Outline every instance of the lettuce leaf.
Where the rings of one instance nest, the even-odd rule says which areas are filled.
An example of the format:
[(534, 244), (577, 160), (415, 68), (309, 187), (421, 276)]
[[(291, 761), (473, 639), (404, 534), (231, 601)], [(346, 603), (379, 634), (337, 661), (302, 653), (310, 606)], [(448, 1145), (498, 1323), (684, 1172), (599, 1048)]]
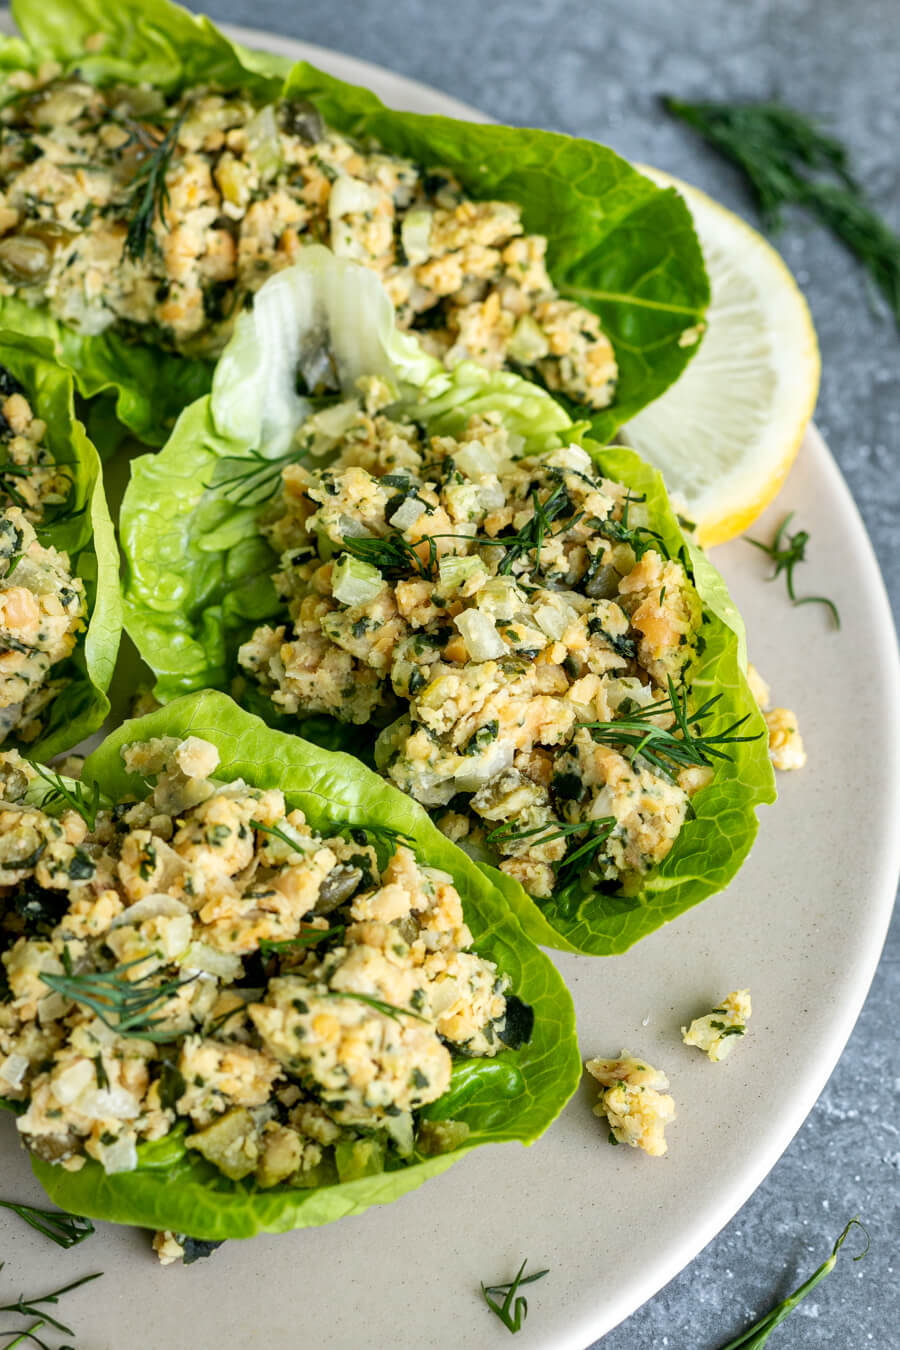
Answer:
[(618, 954), (707, 897), (725, 888), (738, 872), (749, 853), (758, 830), (756, 807), (776, 800), (774, 773), (769, 759), (766, 724), (746, 681), (746, 630), (724, 580), (700, 548), (686, 540), (668, 498), (661, 474), (625, 447), (595, 447), (583, 442), (606, 476), (628, 485), (636, 495), (646, 494), (646, 509), (651, 527), (662, 536), (672, 557), (681, 557), (703, 603), (700, 650), (690, 669), (690, 685), (699, 703), (720, 692), (723, 699), (704, 720), (704, 733), (714, 734), (747, 715), (741, 734), (757, 738), (729, 746), (731, 760), (717, 761), (714, 781), (692, 798), (693, 816), (686, 820), (669, 855), (627, 894), (602, 895), (578, 881), (538, 905), (519, 885), (493, 868), (485, 868), (502, 890), (525, 931), (537, 942), (566, 950), (602, 955)]
[(74, 573), (85, 582), (89, 619), (86, 633), (78, 641), (72, 657), (52, 668), (51, 678), (66, 677), (70, 682), (52, 702), (44, 731), (38, 740), (21, 745), (13, 735), (4, 742), (4, 749), (16, 746), (29, 757), (46, 760), (68, 749), (99, 728), (110, 708), (107, 695), (121, 635), (122, 615), (118, 569), (118, 548), (104, 493), (99, 457), (74, 411), (74, 391), (71, 373), (59, 365), (48, 342), (0, 330), (0, 361), (22, 385), (37, 415), (47, 422), (46, 443), (56, 461), (68, 465), (73, 485), (64, 511), (55, 522), (51, 511), (45, 524), (35, 527), (40, 543), (68, 552)]
[[(120, 518), (125, 567), (125, 626), (157, 676), (156, 693), (161, 700), (201, 687), (230, 687), (237, 648), (256, 625), (284, 614), (270, 577), (277, 559), (255, 528), (259, 505), (238, 506), (228, 500), (223, 462), (263, 466), (283, 453), (294, 418), (302, 420), (306, 404), (295, 396), (291, 363), (279, 368), (280, 334), (292, 352), (302, 344), (293, 322), (300, 312), (309, 351), (331, 350), (348, 388), (367, 362), (396, 386), (400, 408), (434, 432), (452, 432), (474, 411), (496, 406), (511, 428), (526, 435), (529, 450), (547, 449), (565, 435), (579, 439), (582, 430), (546, 392), (513, 375), (459, 367), (450, 373), (411, 361), (407, 337), (399, 361), (392, 365), (395, 333), (377, 304), (380, 289), (359, 266), (310, 248), (308, 257), (261, 288), (252, 314), (244, 317), (219, 366), (212, 396), (186, 410), (162, 453), (134, 460)], [(759, 739), (734, 746), (734, 760), (720, 763), (714, 783), (693, 798), (696, 818), (686, 823), (671, 854), (636, 893), (610, 896), (571, 888), (539, 906), (505, 876), (500, 883), (527, 932), (539, 943), (597, 954), (617, 953), (731, 881), (747, 855), (757, 831), (756, 806), (774, 799), (774, 775), (768, 759), (765, 725), (745, 680), (745, 637), (742, 623), (722, 578), (701, 551), (687, 542), (671, 508), (660, 475), (627, 448), (598, 446), (581, 440), (609, 476), (645, 494), (651, 527), (662, 534), (673, 557), (683, 556), (704, 603), (703, 654), (694, 666), (693, 684), (704, 700), (714, 691), (724, 695), (707, 724), (713, 732), (748, 714), (746, 731)], [(268, 721), (330, 746), (367, 754), (370, 748), (360, 730), (322, 717), (283, 720), (252, 685), (237, 684), (241, 697)]]
[[(387, 150), (453, 171), (475, 198), (501, 198), (522, 204), (525, 229), (547, 236), (549, 272), (561, 293), (597, 312), (616, 349), (620, 377), (615, 404), (592, 418), (592, 434), (602, 442), (675, 381), (696, 349), (710, 292), (702, 255), (687, 208), (674, 189), (661, 189), (604, 146), (551, 132), (474, 124), (389, 110), (370, 91), (342, 82), (304, 62), (293, 67), (283, 58), (247, 49), (225, 37), (206, 19), (165, 0), (78, 0), (15, 0), (12, 11), (24, 36), (0, 42), (0, 69), (33, 68), (50, 58), (94, 81), (148, 82), (170, 92), (203, 82), (244, 89), (263, 102), (285, 96), (311, 99), (331, 126), (354, 137), (377, 138)], [(175, 356), (111, 332), (97, 337), (83, 336), (18, 300), (0, 298), (0, 323), (51, 339), (58, 356), (72, 366), (82, 395), (115, 394), (119, 418), (137, 437), (154, 446), (164, 443), (181, 408), (208, 390), (211, 370), (206, 362)], [(85, 39), (106, 34), (101, 50), (85, 52)]]
[(119, 750), (132, 741), (161, 736), (199, 736), (216, 744), (222, 759), (216, 777), (284, 791), (289, 808), (302, 808), (313, 827), (324, 829), (336, 822), (387, 826), (411, 838), (420, 858), (453, 874), (478, 950), (510, 976), (515, 993), (535, 1010), (534, 1030), (530, 1043), (489, 1060), (458, 1060), (447, 1094), (427, 1109), (430, 1118), (463, 1120), (471, 1131), (464, 1145), (449, 1153), (417, 1160), (377, 1175), (309, 1190), (285, 1185), (262, 1191), (249, 1182), (230, 1182), (184, 1144), (181, 1131), (139, 1147), (137, 1170), (108, 1176), (93, 1160), (76, 1173), (33, 1159), (34, 1172), (52, 1200), (66, 1210), (98, 1218), (184, 1232), (205, 1239), (237, 1238), (321, 1224), (398, 1198), (481, 1144), (516, 1140), (529, 1145), (551, 1124), (576, 1089), (581, 1072), (571, 999), (552, 962), (525, 937), (490, 880), (438, 831), (421, 808), (347, 755), (334, 754), (273, 730), (220, 693), (208, 692), (177, 700), (165, 708), (119, 727), (86, 761), (83, 777), (113, 799), (146, 793), (141, 780), (125, 773)]

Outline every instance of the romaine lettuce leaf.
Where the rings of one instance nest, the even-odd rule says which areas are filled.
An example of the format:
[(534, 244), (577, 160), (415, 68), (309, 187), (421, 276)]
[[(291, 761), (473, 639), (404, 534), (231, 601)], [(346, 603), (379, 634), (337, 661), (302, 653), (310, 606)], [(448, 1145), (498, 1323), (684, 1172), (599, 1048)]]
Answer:
[[(697, 348), (709, 292), (702, 256), (687, 207), (673, 189), (662, 190), (611, 151), (592, 142), (543, 131), (474, 124), (389, 110), (369, 91), (338, 80), (303, 62), (292, 68), (284, 58), (251, 51), (228, 39), (208, 20), (165, 0), (15, 0), (12, 11), (25, 37), (0, 42), (0, 69), (33, 68), (49, 58), (96, 81), (150, 82), (170, 92), (201, 82), (243, 88), (265, 102), (285, 95), (312, 99), (332, 127), (354, 136), (378, 138), (387, 150), (453, 170), (475, 198), (501, 198), (522, 204), (525, 229), (548, 236), (550, 274), (562, 294), (598, 312), (616, 349), (620, 378), (614, 406), (592, 417), (593, 435), (602, 442), (676, 379)], [(0, 324), (51, 338), (58, 355), (73, 367), (81, 394), (115, 393), (119, 418), (136, 436), (152, 445), (163, 444), (180, 409), (209, 389), (210, 365), (131, 342), (113, 331), (97, 337), (83, 336), (17, 300), (0, 298)], [(85, 39), (107, 35), (99, 50), (85, 51)]]
[(199, 736), (216, 744), (222, 759), (216, 777), (283, 789), (289, 808), (302, 808), (313, 827), (325, 829), (333, 822), (388, 826), (411, 839), (420, 858), (453, 874), (478, 951), (493, 960), (510, 976), (514, 992), (535, 1010), (532, 1039), (516, 1051), (505, 1051), (491, 1060), (458, 1060), (448, 1093), (427, 1109), (430, 1118), (464, 1120), (471, 1132), (462, 1148), (359, 1180), (307, 1190), (285, 1185), (262, 1191), (247, 1182), (230, 1182), (193, 1152), (186, 1151), (179, 1131), (139, 1147), (137, 1171), (108, 1175), (91, 1160), (75, 1173), (33, 1159), (34, 1171), (52, 1200), (67, 1210), (97, 1218), (180, 1231), (205, 1239), (238, 1238), (324, 1223), (400, 1197), (480, 1144), (515, 1140), (530, 1144), (552, 1123), (574, 1091), (582, 1074), (571, 999), (551, 961), (526, 938), (488, 878), (436, 829), (422, 809), (349, 756), (333, 754), (270, 729), (220, 693), (208, 692), (179, 700), (150, 715), (119, 727), (86, 762), (82, 780), (97, 784), (112, 799), (146, 793), (141, 779), (127, 776), (119, 753), (124, 744), (158, 736)]
[(84, 580), (90, 617), (86, 633), (79, 638), (73, 656), (51, 669), (51, 678), (64, 677), (70, 681), (51, 704), (45, 730), (38, 740), (20, 745), (13, 735), (6, 739), (4, 748), (16, 746), (29, 757), (47, 760), (68, 749), (99, 728), (109, 710), (108, 691), (121, 635), (122, 615), (118, 570), (118, 548), (104, 493), (100, 460), (74, 410), (73, 380), (70, 371), (59, 365), (48, 342), (0, 330), (0, 361), (22, 385), (37, 415), (47, 423), (45, 442), (56, 461), (68, 465), (73, 487), (63, 513), (48, 512), (47, 523), (34, 527), (41, 543), (68, 552), (74, 573)]
[(685, 822), (669, 855), (631, 893), (605, 895), (575, 883), (538, 905), (516, 884), (493, 868), (486, 869), (501, 888), (525, 930), (538, 942), (562, 949), (602, 955), (618, 954), (705, 898), (725, 888), (739, 870), (750, 851), (758, 829), (756, 807), (775, 801), (774, 773), (768, 758), (767, 728), (746, 681), (746, 638), (743, 622), (720, 574), (700, 548), (686, 540), (668, 498), (661, 475), (624, 446), (601, 448), (582, 442), (607, 477), (627, 484), (636, 495), (646, 494), (646, 509), (652, 528), (662, 536), (672, 557), (681, 557), (703, 602), (702, 640), (688, 678), (699, 703), (719, 692), (724, 696), (704, 722), (704, 732), (713, 735), (747, 714), (741, 734), (757, 738), (729, 746), (730, 760), (718, 761), (713, 782), (691, 798), (693, 813)]
[[(162, 700), (201, 687), (230, 688), (236, 649), (257, 625), (283, 612), (270, 578), (277, 559), (254, 527), (259, 505), (235, 505), (231, 473), (268, 462), (262, 446), (279, 455), (292, 417), (304, 416), (287, 369), (268, 381), (262, 406), (253, 388), (261, 370), (278, 370), (277, 334), (286, 329), (297, 346), (286, 297), (305, 294), (303, 313), (315, 312), (314, 343), (336, 348), (337, 362), (349, 383), (362, 366), (354, 357), (354, 331), (365, 330), (366, 358), (382, 373), (393, 352), (390, 328), (384, 328), (368, 275), (356, 265), (310, 250), (307, 259), (265, 285), (222, 360), (229, 379), (217, 379), (213, 394), (185, 411), (163, 452), (134, 461), (120, 521), (126, 569), (125, 626), (157, 676), (156, 693)], [(764, 722), (747, 686), (744, 627), (720, 575), (702, 553), (687, 542), (670, 507), (661, 478), (631, 450), (582, 442), (609, 476), (646, 495), (650, 526), (662, 534), (674, 558), (682, 552), (704, 604), (703, 653), (694, 666), (693, 685), (705, 697), (720, 690), (724, 696), (707, 724), (713, 732), (748, 714), (746, 731), (759, 739), (734, 746), (734, 760), (720, 764), (714, 783), (692, 799), (697, 818), (686, 823), (669, 857), (632, 896), (567, 893), (539, 906), (504, 876), (501, 884), (525, 929), (540, 943), (597, 954), (620, 952), (654, 929), (728, 883), (745, 859), (757, 831), (756, 806), (775, 797)], [(407, 349), (393, 374), (403, 410), (434, 432), (456, 430), (472, 412), (495, 406), (516, 431), (530, 433), (530, 449), (542, 449), (582, 430), (546, 392), (513, 375), (458, 369), (448, 374), (422, 365), (416, 389)], [(241, 696), (269, 721), (332, 747), (368, 753), (361, 731), (322, 717), (285, 721), (251, 685), (237, 685)], [(356, 328), (348, 319), (355, 277), (359, 282)], [(251, 409), (243, 421), (234, 410)]]

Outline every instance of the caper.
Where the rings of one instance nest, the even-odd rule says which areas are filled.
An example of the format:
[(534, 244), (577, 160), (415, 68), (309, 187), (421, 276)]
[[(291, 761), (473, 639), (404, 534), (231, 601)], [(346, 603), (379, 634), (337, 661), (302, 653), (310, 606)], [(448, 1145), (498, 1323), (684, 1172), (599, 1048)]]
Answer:
[(51, 253), (45, 244), (38, 239), (18, 234), (0, 241), (0, 269), (11, 279), (21, 282), (36, 282), (44, 279), (50, 271), (51, 261)]
[(321, 915), (329, 913), (350, 898), (358, 888), (362, 878), (361, 869), (343, 864), (337, 864), (322, 881), (314, 909), (314, 914)]
[(303, 99), (294, 99), (282, 103), (279, 108), (279, 118), (283, 131), (288, 134), (295, 135), (308, 144), (315, 144), (324, 138), (324, 124), (318, 110), (310, 101)]
[(586, 595), (595, 599), (610, 599), (618, 594), (618, 586), (621, 579), (620, 575), (613, 566), (601, 565), (589, 577), (584, 587)]
[(20, 237), (37, 240), (49, 249), (51, 253), (74, 237), (75, 232), (56, 222), (38, 219), (28, 222), (21, 231)]

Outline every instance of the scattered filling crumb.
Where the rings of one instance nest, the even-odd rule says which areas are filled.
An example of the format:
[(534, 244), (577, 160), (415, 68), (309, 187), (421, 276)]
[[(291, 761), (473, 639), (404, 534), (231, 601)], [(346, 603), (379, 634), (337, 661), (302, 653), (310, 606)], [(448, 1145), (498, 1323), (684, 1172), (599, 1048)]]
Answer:
[(752, 664), (748, 662), (748, 680), (752, 693), (763, 713), (768, 730), (769, 748), (769, 757), (776, 770), (785, 771), (800, 769), (806, 764), (807, 758), (795, 713), (787, 708), (771, 707), (770, 687)]
[(738, 990), (731, 993), (708, 1015), (693, 1020), (688, 1028), (681, 1027), (683, 1044), (696, 1047), (706, 1053), (711, 1061), (718, 1062), (726, 1058), (731, 1052), (738, 1039), (745, 1034), (752, 1011), (750, 990)]
[(44, 443), (47, 423), (35, 416), (23, 385), (4, 367), (0, 365), (0, 509), (18, 506), (31, 526), (43, 522), (46, 508), (65, 505), (71, 486), (71, 481), (65, 469), (56, 465), (50, 451)]
[[(530, 1011), (508, 992), (508, 978), (474, 950), (458, 894), (448, 874), (419, 864), (413, 852), (389, 833), (353, 828), (322, 836), (275, 791), (214, 779), (219, 754), (211, 744), (192, 737), (135, 743), (123, 752), (126, 768), (153, 785), (146, 800), (101, 807), (82, 786), (70, 794), (79, 807), (53, 816), (23, 800), (35, 771), (13, 751), (0, 756), (0, 927), (4, 941), (0, 1003), (0, 1094), (24, 1105), (17, 1129), (36, 1156), (75, 1171), (93, 1157), (110, 1173), (134, 1169), (141, 1141), (158, 1139), (185, 1121), (187, 1144), (232, 1180), (316, 1186), (378, 1172), (413, 1156), (457, 1148), (469, 1131), (461, 1121), (419, 1121), (417, 1112), (446, 1092), (455, 1055), (489, 1057), (519, 1040)], [(177, 1259), (184, 1235), (164, 1234), (156, 1243), (162, 1259)], [(504, 1039), (514, 1011), (516, 1034)]]
[(401, 327), (417, 329), (425, 346), (451, 365), (468, 358), (494, 369), (510, 364), (531, 369), (547, 385), (592, 408), (606, 407), (614, 397), (618, 372), (613, 350), (594, 313), (557, 295), (545, 267), (546, 238), (523, 233), (520, 208), (508, 202), (470, 200), (452, 174), (355, 143), (325, 126), (312, 104), (290, 100), (258, 108), (243, 95), (196, 87), (171, 97), (147, 86), (95, 87), (48, 64), (37, 78), (20, 71), (6, 78), (16, 95), (0, 112), (0, 292), (47, 306), (56, 318), (88, 335), (110, 329), (187, 354), (214, 356), (222, 349), (237, 314), (271, 273), (293, 263), (306, 243), (319, 242), (376, 270), (393, 301)]
[(711, 780), (713, 770), (702, 764), (672, 770), (633, 750), (645, 727), (674, 727), (671, 688), (681, 689), (698, 641), (701, 603), (683, 565), (648, 526), (643, 498), (605, 477), (577, 444), (523, 458), (521, 441), (493, 413), (474, 417), (458, 436), (426, 436), (420, 427), (349, 402), (314, 415), (301, 431), (299, 461), (284, 468), (282, 490), (261, 518), (261, 529), (281, 560), (274, 582), (287, 607), (286, 622), (260, 626), (240, 649), (238, 661), (285, 715), (326, 713), (347, 723), (382, 725), (375, 760), (387, 778), (430, 809), (445, 834), (482, 856), (491, 855), (534, 896), (545, 897), (566, 881), (567, 857), (599, 882), (639, 875), (667, 856), (688, 813), (690, 797)]
[(669, 1081), (664, 1073), (635, 1058), (624, 1049), (618, 1059), (593, 1059), (586, 1062), (586, 1069), (600, 1084), (600, 1095), (593, 1110), (596, 1115), (608, 1119), (611, 1141), (639, 1148), (653, 1156), (661, 1156), (668, 1150), (664, 1135), (665, 1127), (676, 1118), (674, 1099), (668, 1093)]
[(22, 742), (32, 742), (42, 733), (51, 702), (69, 681), (64, 677), (54, 677), (54, 670), (73, 653), (78, 636), (86, 627), (87, 603), (83, 582), (73, 574), (67, 553), (40, 544), (25, 511), (18, 504), (0, 509), (0, 743), (13, 731)]

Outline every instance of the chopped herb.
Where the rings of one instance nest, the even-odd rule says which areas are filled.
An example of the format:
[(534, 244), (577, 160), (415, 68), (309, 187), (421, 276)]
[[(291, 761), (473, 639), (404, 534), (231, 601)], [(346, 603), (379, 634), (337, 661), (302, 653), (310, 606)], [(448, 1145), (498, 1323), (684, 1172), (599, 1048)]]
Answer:
[(460, 753), (465, 756), (469, 756), (477, 754), (487, 746), (497, 739), (499, 732), (499, 721), (495, 719), (490, 721), (476, 731), (461, 748)]
[(575, 851), (552, 865), (556, 874), (557, 885), (564, 888), (577, 874), (575, 863), (588, 867), (617, 824), (615, 817), (609, 817), (567, 824), (553, 822), (527, 829), (519, 829), (511, 822), (492, 830), (486, 837), (487, 841), (498, 845), (513, 843), (531, 839), (531, 847), (540, 847), (557, 839), (587, 832), (587, 837)]
[(110, 1029), (123, 1036), (134, 1037), (160, 1043), (175, 1039), (185, 1033), (176, 1030), (160, 1031), (154, 1029), (165, 1019), (152, 1016), (180, 988), (198, 978), (196, 974), (183, 979), (175, 978), (154, 984), (154, 972), (131, 980), (125, 973), (148, 958), (142, 957), (105, 972), (68, 973), (64, 975), (41, 973), (40, 978), (49, 987), (63, 996), (91, 1008)]
[(849, 1221), (835, 1243), (831, 1255), (814, 1273), (808, 1280), (755, 1324), (725, 1345), (720, 1350), (762, 1350), (773, 1330), (780, 1325), (813, 1289), (829, 1274), (836, 1264), (838, 1253), (853, 1226), (860, 1227), (866, 1238), (866, 1245), (863, 1251), (853, 1258), (854, 1262), (861, 1260), (869, 1250), (869, 1239), (865, 1229), (857, 1217)]
[(337, 925), (326, 929), (310, 928), (303, 930), (294, 938), (278, 941), (272, 941), (265, 939), (260, 940), (259, 949), (263, 956), (285, 952), (289, 953), (316, 945), (324, 940), (342, 935), (345, 930), (345, 925)]
[[(495, 1286), (485, 1286), (482, 1281), (481, 1288), (483, 1296), (490, 1309), (503, 1323), (512, 1334), (521, 1330), (528, 1313), (528, 1303), (524, 1296), (518, 1296), (518, 1290), (524, 1285), (538, 1281), (550, 1272), (545, 1268), (528, 1276), (523, 1275), (527, 1264), (527, 1258), (522, 1263), (513, 1281)], [(494, 1296), (503, 1298), (502, 1304), (497, 1303)]]
[(38, 775), (51, 785), (51, 790), (45, 797), (43, 806), (65, 804), (78, 813), (91, 830), (95, 829), (97, 815), (100, 809), (101, 797), (99, 786), (96, 782), (88, 789), (79, 781), (65, 778), (38, 763), (28, 760), (28, 762)]
[(615, 653), (624, 659), (635, 660), (637, 653), (636, 641), (624, 635), (612, 634), (603, 626), (603, 621), (597, 616), (588, 620), (588, 636), (599, 636), (606, 642)]
[[(102, 1271), (94, 1274), (82, 1277), (45, 1295), (27, 1298), (22, 1294), (14, 1304), (0, 1306), (0, 1313), (10, 1312), (26, 1318), (35, 1317), (39, 1319), (38, 1325), (47, 1324), (67, 1335), (73, 1335), (72, 1329), (52, 1316), (37, 1305), (44, 1304), (56, 1305), (63, 1294), (101, 1277)], [(0, 1263), (0, 1271), (4, 1267)], [(28, 1334), (23, 1331), (20, 1335)]]
[(249, 823), (254, 830), (271, 835), (279, 839), (303, 857), (307, 850), (299, 843), (288, 835), (281, 827), (267, 825), (252, 818)]
[(144, 257), (156, 216), (167, 229), (166, 209), (170, 202), (166, 176), (177, 144), (178, 134), (185, 114), (181, 114), (160, 139), (154, 139), (141, 127), (135, 124), (134, 137), (140, 143), (144, 153), (130, 184), (126, 210), (130, 218), (123, 252), (134, 262)]
[(832, 600), (822, 596), (808, 596), (799, 598), (795, 595), (793, 573), (797, 564), (806, 560), (805, 551), (810, 537), (808, 531), (801, 530), (787, 536), (787, 544), (783, 545), (786, 530), (795, 513), (791, 512), (783, 519), (776, 532), (771, 544), (766, 544), (758, 540), (747, 538), (747, 542), (764, 552), (775, 564), (775, 570), (769, 580), (775, 580), (784, 571), (788, 594), (794, 606), (812, 603), (822, 604), (830, 609), (836, 629), (840, 629), (841, 625), (838, 609)]
[(64, 1249), (69, 1249), (83, 1241), (94, 1233), (94, 1226), (89, 1218), (78, 1216), (62, 1211), (48, 1210), (10, 1201), (0, 1200), (0, 1207), (14, 1212), (27, 1223)]
[[(633, 762), (640, 757), (654, 772), (673, 782), (673, 774), (688, 766), (712, 766), (713, 759), (730, 760), (731, 756), (725, 747), (758, 739), (763, 733), (742, 736), (737, 733), (750, 717), (749, 713), (734, 722), (723, 731), (710, 735), (703, 735), (701, 721), (723, 697), (721, 693), (712, 697), (691, 715), (687, 710), (687, 690), (680, 699), (673, 681), (669, 676), (667, 698), (631, 713), (629, 717), (609, 722), (582, 723), (590, 730), (595, 741), (615, 747)], [(674, 715), (676, 731), (665, 730), (646, 720), (659, 714)]]
[(421, 541), (428, 546), (428, 559), (422, 559), (413, 546), (405, 540), (401, 532), (394, 530), (385, 538), (344, 536), (342, 541), (344, 549), (353, 557), (378, 568), (388, 578), (414, 574), (428, 580), (434, 580), (436, 576), (437, 554), (435, 538), (443, 536), (427, 536)]
[(900, 326), (900, 238), (870, 204), (867, 195), (849, 171), (845, 147), (801, 113), (780, 103), (734, 104), (707, 102), (691, 104), (668, 98), (663, 101), (668, 110), (688, 124), (743, 170), (754, 192), (764, 224), (773, 231), (780, 227), (782, 208), (795, 205), (810, 211), (855, 255), (885, 297), (895, 319)]
[(363, 1003), (396, 1020), (405, 1015), (427, 1023), (431, 1023), (431, 1019), (416, 1012), (411, 1009), (391, 1004), (374, 997), (354, 992), (329, 990), (323, 997), (349, 999)]

